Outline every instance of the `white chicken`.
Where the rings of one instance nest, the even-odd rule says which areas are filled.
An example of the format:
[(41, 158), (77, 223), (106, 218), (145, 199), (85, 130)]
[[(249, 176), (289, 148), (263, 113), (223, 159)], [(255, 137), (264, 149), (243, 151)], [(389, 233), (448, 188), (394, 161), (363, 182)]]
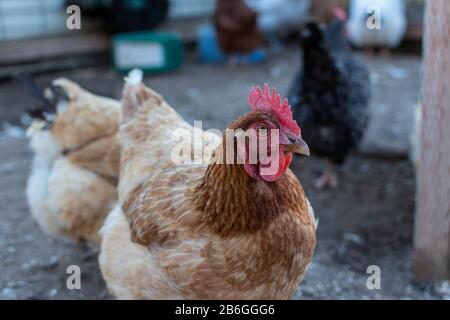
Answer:
[[(117, 200), (116, 186), (118, 177), (119, 149), (117, 134), (119, 118), (119, 102), (114, 100), (93, 95), (67, 79), (58, 79), (53, 82), (54, 86), (62, 89), (67, 97), (52, 105), (50, 98), (46, 108), (38, 108), (28, 112), (33, 116), (33, 121), (27, 132), (34, 155), (32, 171), (28, 181), (26, 192), (29, 206), (33, 217), (44, 231), (49, 234), (83, 242), (98, 244), (99, 240), (98, 232), (107, 214)], [(39, 93), (37, 87), (33, 89), (36, 97)], [(29, 86), (33, 85), (31, 80), (26, 80)], [(42, 96), (41, 101), (46, 101)]]
[(351, 0), (349, 10), (349, 19), (348, 23), (349, 37), (351, 43), (357, 47), (363, 48), (367, 47), (394, 48), (400, 44), (404, 37), (407, 24), (405, 3), (404, 0)]
[(311, 0), (246, 0), (246, 3), (254, 10), (258, 13), (258, 27), (267, 37), (269, 41), (278, 36), (287, 34), (290, 31), (300, 28), (301, 24), (305, 22), (310, 16)]

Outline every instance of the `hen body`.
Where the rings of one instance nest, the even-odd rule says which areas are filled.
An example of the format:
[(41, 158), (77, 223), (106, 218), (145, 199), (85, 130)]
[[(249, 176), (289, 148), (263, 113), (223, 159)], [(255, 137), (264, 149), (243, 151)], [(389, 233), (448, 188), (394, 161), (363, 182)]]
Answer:
[(258, 26), (261, 31), (266, 34), (272, 34), (285, 35), (292, 31), (300, 29), (301, 24), (310, 17), (311, 0), (245, 0), (258, 14)]
[(263, 40), (262, 36), (257, 27), (257, 13), (247, 6), (243, 0), (219, 0), (217, 2), (214, 17), (214, 23), (217, 33), (219, 43), (222, 50), (228, 54), (238, 54), (249, 53), (258, 48), (262, 45)]
[(303, 68), (295, 78), (289, 92), (289, 100), (291, 101), (296, 119), (302, 124), (302, 132), (311, 149), (312, 154), (327, 159), (335, 164), (341, 164), (352, 149), (356, 147), (362, 137), (368, 122), (368, 108), (370, 93), (370, 84), (368, 71), (364, 65), (352, 55), (344, 35), (344, 25), (342, 21), (334, 20), (328, 27), (324, 36), (317, 25), (309, 26), (312, 30), (308, 30), (307, 39), (302, 40), (303, 54)]
[[(175, 144), (168, 141), (168, 135), (179, 127), (192, 132), (192, 127), (187, 123), (156, 93), (142, 85), (136, 86), (126, 85), (122, 105), (125, 121), (120, 127), (120, 139), (122, 148), (119, 205), (111, 212), (101, 232), (102, 240), (100, 263), (102, 273), (112, 294), (120, 298), (147, 299), (287, 299), (294, 293), (310, 262), (315, 245), (315, 228), (312, 210), (300, 184), (293, 173), (288, 171), (276, 183), (270, 184), (252, 178), (244, 172), (242, 165), (230, 165), (211, 163), (176, 165), (171, 160), (170, 153)], [(209, 146), (216, 150), (214, 154), (223, 148), (221, 137), (204, 132), (203, 139), (209, 141)], [(203, 146), (194, 147), (193, 153), (203, 153)], [(240, 117), (231, 127), (239, 127)], [(282, 191), (289, 190), (287, 197)]]
[(99, 244), (99, 230), (106, 216), (117, 200), (116, 188), (119, 170), (119, 158), (120, 154), (117, 133), (119, 117), (119, 101), (93, 95), (82, 89), (76, 84), (66, 79), (54, 80), (54, 86), (61, 88), (69, 100), (60, 102), (55, 109), (56, 114), (41, 114), (41, 119), (35, 119), (28, 130), (30, 145), (34, 153), (32, 171), (27, 183), (27, 198), (32, 215), (44, 231), (53, 236), (60, 236), (74, 240)]

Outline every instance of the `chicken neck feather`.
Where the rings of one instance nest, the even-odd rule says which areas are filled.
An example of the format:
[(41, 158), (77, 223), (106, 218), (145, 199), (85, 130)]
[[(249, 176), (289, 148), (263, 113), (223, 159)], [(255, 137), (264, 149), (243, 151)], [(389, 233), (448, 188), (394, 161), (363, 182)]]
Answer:
[[(288, 169), (277, 181), (267, 182), (259, 178), (252, 178), (244, 169), (243, 164), (237, 164), (237, 158), (233, 164), (226, 164), (226, 138), (224, 133), (223, 141), (217, 148), (215, 153), (221, 152), (222, 161), (218, 162), (213, 159), (206, 169), (204, 176), (194, 188), (194, 202), (203, 214), (203, 219), (212, 227), (214, 231), (224, 236), (235, 235), (239, 233), (254, 232), (269, 225), (273, 219), (286, 212), (307, 212), (305, 194), (299, 182), (293, 173)], [(247, 125), (253, 121), (251, 116), (247, 115), (239, 118), (230, 125), (228, 129), (246, 129)], [(234, 147), (236, 151), (236, 141)]]

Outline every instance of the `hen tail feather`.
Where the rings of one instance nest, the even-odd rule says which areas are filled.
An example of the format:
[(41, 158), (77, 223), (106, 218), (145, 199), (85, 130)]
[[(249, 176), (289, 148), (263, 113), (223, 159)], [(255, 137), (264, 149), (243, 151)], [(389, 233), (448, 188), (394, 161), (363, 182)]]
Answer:
[(137, 110), (145, 104), (149, 100), (151, 100), (159, 106), (162, 102), (162, 96), (145, 86), (143, 82), (143, 72), (138, 69), (133, 69), (128, 75), (125, 79), (125, 85), (122, 96), (122, 122), (126, 122), (132, 118), (135, 114)]
[(46, 115), (56, 114), (56, 108), (54, 103), (49, 99), (45, 97), (42, 91), (31, 76), (23, 71), (18, 71), (20, 72), (15, 73), (13, 77), (16, 83), (20, 85), (24, 89), (27, 94), (35, 99), (39, 104), (39, 106), (35, 108), (27, 108), (26, 111), (32, 118), (37, 119), (46, 120)]

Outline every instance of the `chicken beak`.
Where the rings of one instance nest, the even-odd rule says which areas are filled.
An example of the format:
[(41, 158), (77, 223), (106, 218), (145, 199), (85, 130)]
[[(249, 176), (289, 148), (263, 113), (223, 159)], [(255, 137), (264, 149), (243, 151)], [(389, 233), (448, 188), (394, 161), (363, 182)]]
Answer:
[(289, 152), (295, 153), (307, 156), (310, 156), (310, 150), (306, 142), (300, 137), (293, 136), (289, 136), (290, 144), (285, 145), (285, 150)]

